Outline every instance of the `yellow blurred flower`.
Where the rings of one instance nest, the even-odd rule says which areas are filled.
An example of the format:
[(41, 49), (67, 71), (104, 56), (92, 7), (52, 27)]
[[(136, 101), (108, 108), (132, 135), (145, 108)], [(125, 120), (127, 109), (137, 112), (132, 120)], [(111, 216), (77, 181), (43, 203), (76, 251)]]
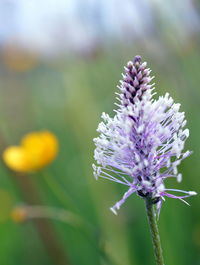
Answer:
[(11, 219), (15, 222), (17, 223), (21, 223), (25, 221), (26, 221), (26, 220), (28, 216), (27, 217), (27, 212), (25, 208), (21, 207), (17, 207), (13, 209), (10, 214), (11, 215)]
[(57, 154), (58, 150), (58, 141), (55, 135), (50, 132), (46, 131), (42, 131), (40, 132), (33, 132), (28, 134), (23, 137), (19, 146), (11, 146), (6, 149), (3, 154), (3, 159), (8, 167), (15, 171), (22, 172), (31, 172), (36, 171), (44, 167), (50, 163), (54, 160)]

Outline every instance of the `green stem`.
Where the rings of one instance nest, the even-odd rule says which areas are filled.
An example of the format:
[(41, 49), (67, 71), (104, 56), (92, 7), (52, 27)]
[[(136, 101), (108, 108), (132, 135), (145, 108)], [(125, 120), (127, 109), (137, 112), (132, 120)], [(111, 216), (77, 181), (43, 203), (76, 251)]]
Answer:
[[(69, 205), (75, 210), (77, 210), (77, 208), (70, 197), (67, 194), (62, 188), (56, 180), (49, 174), (43, 171), (41, 173), (43, 176), (47, 184), (51, 190), (54, 194), (67, 209)], [(107, 263), (111, 265), (115, 265), (114, 261), (111, 259), (102, 246), (99, 245), (99, 249), (94, 243), (93, 245), (94, 240), (96, 240), (94, 229), (91, 224), (85, 221), (80, 217), (79, 218), (79, 224), (81, 224), (83, 229), (81, 230), (82, 234), (86, 236), (89, 241), (96, 249)], [(65, 217), (67, 217), (65, 221), (68, 219), (68, 216)], [(61, 221), (64, 221), (64, 217), (63, 220)]]
[(153, 245), (155, 258), (156, 260), (156, 264), (159, 265), (164, 265), (164, 261), (163, 258), (161, 245), (159, 233), (157, 224), (156, 217), (154, 209), (154, 205), (152, 199), (150, 198), (146, 198), (145, 200), (146, 204), (146, 208), (149, 224), (150, 229), (152, 238)]
[(72, 199), (71, 198), (62, 187), (56, 180), (53, 176), (44, 171), (41, 171), (40, 175), (42, 175), (46, 183), (50, 189), (61, 203), (67, 208), (70, 206), (73, 210), (78, 209), (77, 208), (74, 203)]
[(25, 210), (26, 214), (26, 220), (36, 219), (40, 218), (45, 218), (57, 220), (65, 223), (75, 228), (75, 229), (80, 228), (80, 233), (81, 231), (82, 235), (86, 237), (91, 245), (101, 256), (107, 264), (111, 265), (115, 265), (114, 261), (113, 261), (104, 248), (103, 244), (94, 244), (95, 241), (97, 241), (97, 237), (94, 230), (91, 229), (93, 228), (79, 216), (70, 211), (49, 206), (35, 205), (31, 205), (29, 206), (19, 207), (19, 209), (21, 209)]

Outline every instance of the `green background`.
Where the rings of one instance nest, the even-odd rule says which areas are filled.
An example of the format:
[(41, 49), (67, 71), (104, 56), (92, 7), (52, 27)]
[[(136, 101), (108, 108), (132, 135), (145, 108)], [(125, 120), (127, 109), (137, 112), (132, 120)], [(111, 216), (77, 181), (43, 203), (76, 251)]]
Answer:
[[(48, 61), (37, 56), (36, 64), (27, 71), (15, 71), (2, 59), (0, 63), (0, 128), (1, 154), (7, 145), (18, 144), (22, 136), (28, 132), (46, 129), (52, 131), (58, 137), (60, 148), (58, 157), (51, 165), (37, 173), (28, 175), (20, 175), (9, 171), (1, 161), (0, 170), (0, 264), (5, 265), (24, 264), (93, 265), (104, 264), (127, 265), (154, 264), (153, 253), (143, 200), (135, 195), (131, 196), (123, 206), (117, 217), (108, 209), (122, 197), (127, 187), (104, 180), (96, 181), (93, 177), (92, 169), (94, 145), (93, 138), (97, 136), (96, 130), (102, 111), (114, 115), (113, 111), (115, 99), (114, 93), (125, 64), (137, 54), (141, 55), (151, 69), (155, 76), (156, 90), (159, 96), (169, 92), (176, 102), (182, 103), (181, 110), (186, 112), (187, 126), (190, 130), (190, 136), (185, 147), (194, 151), (190, 157), (183, 161), (179, 169), (183, 176), (183, 180), (180, 184), (173, 180), (167, 180), (165, 185), (169, 188), (174, 188), (199, 191), (200, 178), (199, 174), (200, 170), (199, 156), (200, 146), (200, 73), (200, 42), (198, 36), (188, 35), (184, 42), (177, 41), (166, 25), (161, 28), (158, 26), (156, 39), (152, 36), (126, 44), (116, 43), (106, 47), (97, 47), (95, 51), (90, 54), (52, 59)], [(189, 207), (177, 200), (167, 199), (162, 208), (159, 223), (159, 227), (166, 265), (200, 265), (200, 196), (195, 196), (188, 199)], [(9, 213), (12, 208), (22, 204), (28, 205), (33, 204), (50, 206), (60, 209), (64, 208), (80, 216), (84, 221), (83, 225), (77, 225), (72, 222), (61, 222), (55, 218), (45, 219), (41, 218), (38, 225), (37, 220), (29, 220), (23, 223), (16, 223), (11, 220)], [(47, 237), (42, 239), (41, 228), (43, 236), (46, 232)], [(106, 252), (109, 258), (103, 258)]]

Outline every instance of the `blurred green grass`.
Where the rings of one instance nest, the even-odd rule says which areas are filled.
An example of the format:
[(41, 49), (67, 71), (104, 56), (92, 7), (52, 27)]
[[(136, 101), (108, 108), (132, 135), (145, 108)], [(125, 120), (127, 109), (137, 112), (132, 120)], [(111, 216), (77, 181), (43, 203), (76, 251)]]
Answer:
[[(200, 143), (199, 136), (200, 128), (199, 109), (200, 103), (199, 76), (200, 60), (200, 51), (196, 48), (191, 49), (188, 53), (169, 49), (161, 58), (139, 46), (126, 48), (118, 46), (110, 50), (101, 50), (96, 58), (66, 58), (48, 63), (40, 61), (34, 68), (27, 72), (15, 72), (7, 68), (2, 62), (0, 76), (0, 125), (1, 149), (10, 144), (17, 144), (22, 136), (29, 131), (47, 129), (55, 133), (59, 140), (60, 148), (58, 157), (49, 167), (38, 173), (28, 176), (38, 192), (43, 204), (60, 208), (64, 207), (77, 213), (93, 226), (100, 237), (100, 241), (116, 265), (127, 265), (154, 264), (153, 254), (143, 202), (139, 197), (132, 196), (122, 208), (117, 218), (108, 210), (122, 195), (125, 189), (119, 185), (102, 180), (97, 182), (93, 178), (91, 165), (93, 161), (93, 153), (94, 147), (92, 139), (96, 136), (96, 127), (100, 120), (100, 116), (103, 111), (112, 114), (116, 88), (124, 65), (135, 55), (140, 53), (155, 75), (156, 89), (159, 95), (169, 92), (174, 99), (182, 104), (182, 110), (186, 112), (186, 116), (191, 134), (186, 146), (194, 151), (193, 155), (182, 163), (180, 170), (183, 174), (183, 182), (179, 184), (171, 180), (165, 184), (169, 187), (176, 187), (199, 192), (200, 181), (199, 176), (200, 168), (199, 157)], [(0, 184), (1, 190), (7, 192), (9, 199), (5, 196), (0, 204), (1, 211), (6, 213), (0, 224), (0, 244), (1, 264), (13, 265), (18, 264), (55, 264), (47, 252), (32, 222), (17, 224), (7, 217), (8, 207), (7, 201), (11, 200), (13, 206), (26, 201), (13, 174), (11, 174), (1, 163), (0, 170)], [(179, 264), (200, 264), (200, 227), (199, 196), (188, 199), (192, 206), (187, 206), (178, 201), (169, 199), (164, 203), (159, 221), (159, 225), (166, 264), (170, 265)], [(97, 250), (99, 244), (97, 236), (89, 240), (81, 231), (66, 224), (51, 220), (52, 225), (55, 230), (60, 246), (69, 257), (71, 265), (109, 264), (102, 260)], [(43, 175), (48, 174), (54, 179), (61, 189), (59, 199), (49, 187)]]

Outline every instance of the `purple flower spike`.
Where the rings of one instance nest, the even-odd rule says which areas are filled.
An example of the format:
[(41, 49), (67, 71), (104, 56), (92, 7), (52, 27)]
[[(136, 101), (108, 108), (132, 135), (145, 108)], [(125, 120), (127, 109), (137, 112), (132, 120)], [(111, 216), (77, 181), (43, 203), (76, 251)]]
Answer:
[[(101, 177), (128, 186), (128, 189), (121, 200), (114, 205), (111, 209), (115, 214), (120, 207), (132, 193), (136, 192), (140, 197), (151, 197), (157, 206), (157, 211), (159, 215), (162, 202), (167, 197), (179, 199), (187, 203), (184, 198), (197, 194), (193, 191), (185, 191), (174, 189), (165, 189), (164, 180), (170, 177), (175, 177), (179, 183), (182, 177), (178, 172), (177, 167), (181, 161), (190, 155), (190, 151), (183, 152), (185, 140), (189, 137), (189, 129), (184, 129), (186, 122), (183, 112), (179, 112), (180, 104), (175, 104), (167, 92), (164, 97), (162, 96), (157, 99), (153, 99), (154, 84), (150, 84), (153, 78), (149, 76), (151, 71), (147, 66), (146, 62), (142, 63), (140, 56), (136, 56), (132, 61), (128, 62), (119, 87), (120, 93), (117, 93), (119, 102), (117, 111), (115, 110), (116, 114), (112, 119), (108, 114), (102, 113), (103, 122), (100, 123), (97, 130), (101, 135), (94, 139), (96, 147), (94, 157), (97, 162), (98, 166), (93, 165), (95, 178)], [(185, 195), (175, 195), (168, 192), (181, 192)]]

